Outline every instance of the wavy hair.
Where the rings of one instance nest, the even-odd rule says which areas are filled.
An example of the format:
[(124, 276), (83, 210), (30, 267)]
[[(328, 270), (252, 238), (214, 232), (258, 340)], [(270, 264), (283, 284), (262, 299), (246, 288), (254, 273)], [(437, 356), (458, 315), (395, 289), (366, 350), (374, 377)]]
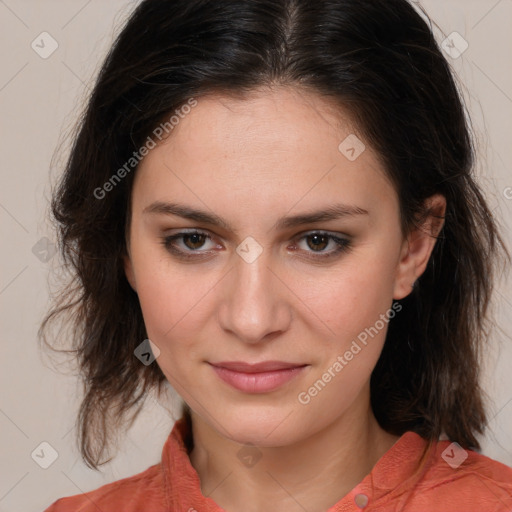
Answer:
[[(425, 199), (438, 192), (447, 198), (445, 222), (427, 267), (411, 294), (400, 301), (403, 310), (390, 321), (384, 348), (371, 377), (371, 405), (381, 428), (398, 436), (411, 429), (432, 443), (443, 433), (466, 448), (480, 448), (476, 435), (483, 434), (487, 421), (479, 379), (482, 351), (489, 334), (488, 312), (495, 273), (502, 261), (511, 259), (500, 235), (498, 226), (475, 179), (472, 135), (461, 95), (448, 64), (436, 42), (428, 18), (404, 0), (144, 0), (133, 10), (106, 56), (73, 136), (71, 151), (51, 203), (64, 268), (69, 271), (69, 282), (57, 295), (40, 328), (40, 339), (52, 348), (48, 327), (58, 320), (71, 328), (70, 350), (79, 366), (84, 392), (77, 419), (80, 450), (86, 465), (95, 469), (109, 460), (101, 461), (119, 427), (134, 422), (150, 389), (160, 390), (166, 379), (157, 364), (142, 365), (133, 352), (147, 335), (137, 295), (128, 284), (123, 267), (135, 164), (104, 194), (99, 192), (139, 149), (162, 121), (193, 98), (198, 101), (206, 94), (230, 94), (242, 97), (259, 87), (292, 86), (334, 100), (349, 112), (363, 138), (377, 151), (399, 196), (401, 228), (405, 235), (426, 216)], [(183, 412), (190, 422), (190, 411), (186, 405)]]

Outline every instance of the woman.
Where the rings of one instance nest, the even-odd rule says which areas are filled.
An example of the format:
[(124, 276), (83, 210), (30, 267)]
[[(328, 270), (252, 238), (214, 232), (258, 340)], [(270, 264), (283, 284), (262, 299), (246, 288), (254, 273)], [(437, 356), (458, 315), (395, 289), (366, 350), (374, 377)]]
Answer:
[(145, 0), (134, 11), (106, 59), (83, 118), (61, 184), (53, 199), (53, 212), (60, 227), (62, 252), (74, 274), (74, 287), (67, 288), (43, 325), (65, 313), (74, 313), (76, 351), (87, 390), (80, 410), (80, 446), (85, 463), (97, 469), (117, 426), (135, 418), (149, 390), (171, 384), (184, 400), (183, 417), (175, 424), (164, 447), (161, 462), (141, 473), (84, 494), (57, 500), (47, 511), (196, 511), (510, 510), (512, 506), (512, 469), (477, 453), (486, 422), (479, 370), (495, 267), (509, 257), (491, 214), (472, 174), (473, 150), (463, 108), (451, 72), (425, 21), (406, 0), (327, 1), (287, 0), (185, 1)]

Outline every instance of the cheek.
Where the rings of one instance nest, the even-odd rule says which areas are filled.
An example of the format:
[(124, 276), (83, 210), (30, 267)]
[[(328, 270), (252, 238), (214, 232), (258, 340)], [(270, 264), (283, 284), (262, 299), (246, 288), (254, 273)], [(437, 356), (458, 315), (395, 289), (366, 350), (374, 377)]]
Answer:
[(137, 242), (132, 245), (132, 258), (137, 288), (137, 293), (141, 307), (148, 335), (155, 343), (165, 333), (175, 325), (183, 314), (182, 310), (188, 302), (187, 297), (190, 288), (178, 282), (181, 275), (172, 269), (163, 249), (152, 240), (147, 240), (144, 244), (144, 239), (136, 238)]
[(310, 309), (318, 314), (309, 316), (314, 325), (310, 328), (315, 332), (325, 331), (325, 323), (329, 326), (328, 342), (320, 336), (314, 348), (318, 363), (317, 369), (303, 389), (298, 391), (303, 393), (298, 398), (299, 403), (309, 408), (310, 417), (325, 420), (332, 419), (338, 415), (340, 410), (347, 409), (357, 398), (368, 381), (381, 353), (390, 318), (396, 313), (391, 310), (392, 296), (388, 280), (383, 280), (380, 274), (385, 271), (385, 266), (378, 265), (366, 266), (360, 259), (358, 264), (339, 273), (332, 279), (326, 280), (308, 297)]
[(135, 250), (133, 256), (137, 286), (137, 292), (148, 336), (159, 348), (163, 356), (171, 353), (177, 356), (180, 351), (190, 350), (192, 355), (195, 345), (199, 343), (201, 330), (212, 315), (211, 306), (215, 290), (215, 285), (220, 277), (206, 270), (202, 273), (195, 265), (174, 265), (160, 248), (152, 250)]
[(165, 332), (172, 327), (177, 320), (176, 316), (177, 312), (176, 308), (179, 304), (178, 297), (173, 291), (173, 287), (170, 278), (165, 272), (160, 272), (160, 267), (143, 262), (137, 269), (137, 291), (146, 326), (149, 336), (160, 337), (162, 332)]
[(153, 269), (147, 276), (142, 276), (141, 284), (138, 288), (138, 294), (148, 334), (154, 337), (155, 341), (166, 342), (167, 338), (176, 336), (176, 333), (184, 331), (191, 333), (199, 326), (197, 316), (201, 310), (201, 290), (193, 286), (190, 281), (186, 283), (181, 279), (174, 277), (165, 272), (159, 273)]
[(169, 264), (155, 261), (152, 265), (147, 261), (139, 267), (139, 273), (137, 277), (137, 289), (148, 337), (160, 350), (156, 362), (172, 386), (183, 396), (188, 396), (187, 391), (190, 387), (190, 376), (193, 370), (192, 366), (200, 356), (200, 334), (202, 323), (199, 317), (201, 313), (201, 297), (203, 293), (188, 280), (175, 268), (171, 268)]
[(389, 309), (392, 301), (392, 272), (389, 265), (383, 257), (379, 258), (361, 255), (361, 257), (355, 256), (337, 269), (325, 274), (321, 277), (298, 285), (298, 289), (304, 290), (301, 294), (304, 304), (315, 314), (311, 317), (318, 317), (317, 322), (321, 321), (330, 327), (332, 332), (346, 340), (352, 336), (356, 336), (362, 330), (374, 324), (379, 317)]

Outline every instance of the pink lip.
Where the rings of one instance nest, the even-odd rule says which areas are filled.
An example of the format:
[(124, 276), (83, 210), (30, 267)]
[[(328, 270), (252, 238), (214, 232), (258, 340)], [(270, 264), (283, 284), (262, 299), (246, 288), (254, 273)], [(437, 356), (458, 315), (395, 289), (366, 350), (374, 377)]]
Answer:
[(212, 367), (221, 379), (235, 388), (248, 393), (257, 393), (268, 392), (276, 389), (285, 384), (302, 371), (309, 365), (300, 365), (275, 361), (252, 364), (241, 362), (232, 362), (210, 363)]

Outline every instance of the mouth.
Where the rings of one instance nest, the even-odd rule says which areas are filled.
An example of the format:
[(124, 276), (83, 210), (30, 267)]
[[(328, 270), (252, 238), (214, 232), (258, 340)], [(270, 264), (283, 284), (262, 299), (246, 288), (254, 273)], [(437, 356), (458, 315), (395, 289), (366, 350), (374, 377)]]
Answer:
[(248, 393), (261, 393), (273, 391), (279, 388), (306, 370), (305, 369), (311, 365), (306, 364), (282, 362), (280, 361), (267, 361), (260, 363), (253, 364), (242, 362), (229, 362), (209, 363), (219, 378), (232, 387), (240, 391)]

